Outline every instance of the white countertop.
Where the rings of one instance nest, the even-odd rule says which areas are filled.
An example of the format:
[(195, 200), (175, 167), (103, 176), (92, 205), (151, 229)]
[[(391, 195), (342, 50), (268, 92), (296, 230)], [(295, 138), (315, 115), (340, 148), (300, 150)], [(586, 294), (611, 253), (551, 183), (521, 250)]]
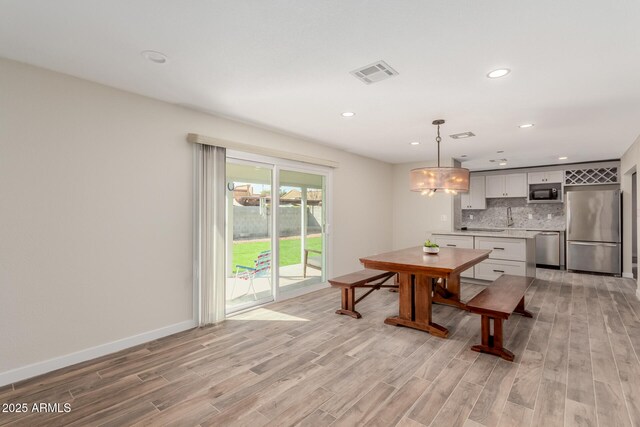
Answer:
[(500, 228), (476, 226), (466, 226), (473, 229), (482, 229), (482, 231), (489, 231), (506, 230), (504, 229), (510, 230), (533, 231), (551, 231), (562, 232), (566, 231), (566, 227), (557, 227), (553, 228), (545, 227), (529, 227), (527, 228), (509, 227), (508, 228), (504, 227)]
[(476, 231), (478, 230), (460, 230), (436, 232), (431, 233), (434, 235), (457, 235), (464, 236), (487, 237), (519, 238), (520, 239), (533, 239), (540, 232), (536, 231), (529, 231), (521, 229), (515, 229), (509, 228), (504, 231), (484, 230)]

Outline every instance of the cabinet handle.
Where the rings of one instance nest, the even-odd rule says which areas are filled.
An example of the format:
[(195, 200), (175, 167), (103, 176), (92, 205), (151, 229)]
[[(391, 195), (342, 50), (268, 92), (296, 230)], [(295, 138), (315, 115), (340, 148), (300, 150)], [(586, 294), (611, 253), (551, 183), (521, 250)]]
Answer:
[(455, 247), (458, 245), (452, 244), (448, 244), (446, 246), (451, 247)]
[(492, 249), (497, 250), (505, 250), (505, 248), (499, 247), (495, 247)]
[(500, 270), (494, 269), (493, 272), (503, 273), (505, 272), (504, 270)]

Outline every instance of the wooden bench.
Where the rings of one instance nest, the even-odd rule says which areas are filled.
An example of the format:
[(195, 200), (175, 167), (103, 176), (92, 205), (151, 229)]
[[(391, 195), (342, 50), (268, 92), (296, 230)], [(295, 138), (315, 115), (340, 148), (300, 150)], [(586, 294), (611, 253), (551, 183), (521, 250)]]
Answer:
[[(496, 355), (508, 361), (514, 361), (514, 354), (503, 347), (503, 320), (507, 320), (512, 313), (517, 313), (527, 317), (532, 317), (531, 313), (525, 310), (524, 294), (535, 278), (522, 276), (502, 275), (496, 280), (467, 303), (467, 309), (472, 313), (481, 314), (481, 344), (472, 346), (472, 350)], [(490, 320), (493, 320), (493, 335), (491, 335)]]
[[(362, 317), (360, 313), (355, 310), (356, 304), (362, 300), (372, 292), (381, 288), (397, 288), (398, 284), (388, 285), (384, 285), (385, 282), (396, 275), (396, 273), (370, 269), (366, 269), (328, 280), (332, 287), (342, 288), (342, 298), (341, 309), (337, 310), (335, 314), (343, 314), (353, 317), (357, 319)], [(355, 288), (372, 288), (358, 299), (355, 299)]]

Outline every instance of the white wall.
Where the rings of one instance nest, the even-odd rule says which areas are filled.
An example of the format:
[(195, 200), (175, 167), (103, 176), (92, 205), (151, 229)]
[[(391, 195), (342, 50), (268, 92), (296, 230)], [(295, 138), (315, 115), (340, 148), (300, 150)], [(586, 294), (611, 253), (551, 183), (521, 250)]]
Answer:
[(341, 164), (334, 174), (333, 274), (342, 274), (359, 267), (358, 257), (391, 249), (391, 165), (255, 127), (220, 118), (16, 62), (0, 59), (0, 378), (18, 377), (25, 372), (18, 368), (157, 329), (192, 321), (192, 146), (185, 141), (188, 132), (336, 160)]
[[(393, 187), (392, 191), (393, 217), (393, 249), (399, 249), (422, 244), (434, 231), (451, 231), (453, 227), (454, 203), (456, 198), (448, 194), (442, 193), (436, 193), (433, 197), (424, 196), (419, 193), (409, 191), (410, 186), (409, 173), (411, 169), (432, 166), (436, 166), (435, 162), (398, 164), (393, 166)], [(452, 166), (447, 161), (443, 161), (443, 166)], [(445, 221), (441, 220), (444, 215)]]
[[(633, 172), (640, 172), (640, 135), (622, 156), (620, 169), (622, 179), (621, 186), (623, 201), (623, 275), (628, 276), (632, 275), (632, 225), (631, 221), (633, 214), (640, 220), (640, 212), (632, 212), (631, 202), (632, 198), (632, 182), (631, 177)], [(636, 195), (640, 201), (640, 191)], [(640, 233), (637, 234), (638, 241), (640, 242)]]

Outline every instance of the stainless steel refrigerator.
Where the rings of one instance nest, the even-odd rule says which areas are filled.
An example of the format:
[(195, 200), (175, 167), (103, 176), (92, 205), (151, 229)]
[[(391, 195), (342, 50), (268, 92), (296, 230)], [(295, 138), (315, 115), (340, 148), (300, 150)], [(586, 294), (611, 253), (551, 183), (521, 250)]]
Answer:
[(621, 275), (621, 194), (619, 190), (605, 190), (601, 191), (567, 191), (567, 270), (573, 270)]

